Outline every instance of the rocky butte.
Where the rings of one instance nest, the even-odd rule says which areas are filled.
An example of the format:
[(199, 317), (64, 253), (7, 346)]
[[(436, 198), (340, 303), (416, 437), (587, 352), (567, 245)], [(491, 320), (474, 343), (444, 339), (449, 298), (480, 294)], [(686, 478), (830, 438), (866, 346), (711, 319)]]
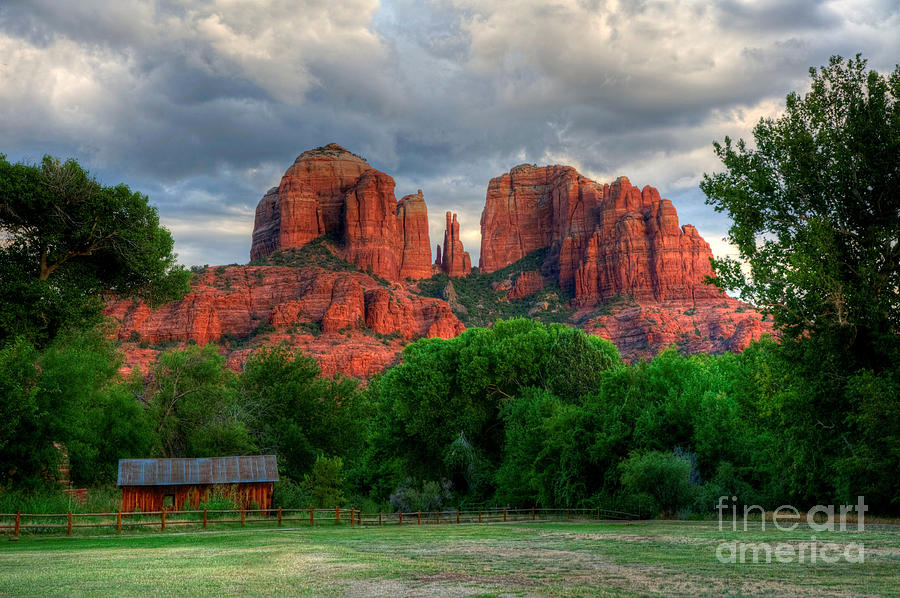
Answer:
[(522, 272), (511, 285), (507, 298), (521, 298), (542, 288), (545, 277), (555, 282), (561, 291), (572, 295), (571, 304), (577, 309), (571, 319), (587, 331), (612, 339), (624, 354), (651, 354), (661, 347), (675, 342), (692, 351), (738, 350), (771, 329), (750, 306), (729, 297), (704, 281), (712, 275), (710, 246), (692, 225), (680, 226), (674, 205), (651, 186), (637, 188), (624, 176), (610, 184), (599, 183), (580, 175), (573, 167), (520, 165), (489, 182), (481, 223), (482, 242), (479, 269), (487, 274), (509, 266), (538, 249), (546, 252), (539, 272)]
[(395, 182), (390, 176), (373, 168), (363, 159), (333, 143), (323, 147), (303, 152), (284, 174), (278, 187), (270, 189), (259, 202), (256, 211), (250, 258), (254, 260), (267, 257), (278, 251), (302, 247), (314, 239), (327, 235), (339, 241), (341, 257), (360, 268), (392, 281), (430, 277), (432, 273), (427, 211), (422, 192), (404, 197), (398, 202), (394, 194)]
[(426, 205), (421, 191), (396, 200), (394, 179), (338, 145), (332, 144), (302, 153), (285, 172), (278, 186), (267, 191), (257, 205), (249, 265), (210, 267), (196, 273), (190, 291), (182, 300), (153, 308), (137, 300), (120, 300), (109, 302), (106, 313), (119, 323), (117, 334), (129, 365), (145, 369), (163, 349), (190, 342), (219, 344), (231, 368), (240, 369), (255, 346), (285, 343), (316, 357), (326, 375), (342, 374), (366, 379), (394, 363), (405, 344), (421, 337), (453, 337), (465, 330), (465, 323), (488, 325), (496, 318), (524, 314), (545, 321), (561, 321), (612, 340), (626, 358), (650, 356), (672, 343), (685, 352), (740, 350), (772, 328), (752, 307), (727, 296), (703, 281), (711, 274), (709, 246), (691, 225), (680, 226), (674, 206), (651, 187), (635, 188), (625, 176), (609, 184), (592, 181), (568, 166), (519, 166), (489, 182), (481, 223), (482, 242), (479, 269), (474, 271), (461, 242), (457, 216), (447, 211), (444, 241), (432, 266)]

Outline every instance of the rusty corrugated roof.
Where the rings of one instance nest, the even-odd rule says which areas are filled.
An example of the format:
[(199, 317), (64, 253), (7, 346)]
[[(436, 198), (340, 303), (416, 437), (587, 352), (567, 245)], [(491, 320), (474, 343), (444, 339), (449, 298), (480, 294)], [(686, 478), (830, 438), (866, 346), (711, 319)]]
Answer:
[(279, 480), (275, 455), (243, 456), (200, 458), (145, 459), (119, 459), (117, 486), (149, 486), (195, 484), (219, 484), (261, 482), (273, 482)]

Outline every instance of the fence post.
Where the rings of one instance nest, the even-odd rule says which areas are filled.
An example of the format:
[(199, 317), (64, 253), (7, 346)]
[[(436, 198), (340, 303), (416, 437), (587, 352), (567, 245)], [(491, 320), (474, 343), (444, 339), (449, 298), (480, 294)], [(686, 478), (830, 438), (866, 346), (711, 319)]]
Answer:
[(481, 510), (478, 510), (478, 523), (481, 523), (482, 521), (482, 514)]
[(120, 533), (122, 530), (122, 512), (121, 510), (117, 512), (117, 523), (116, 525), (117, 529), (117, 533)]
[(460, 522), (460, 510), (458, 506), (456, 516), (456, 523), (459, 524)]
[(245, 509), (243, 505), (241, 508), (240, 515), (241, 513), (241, 526), (243, 527), (245, 524)]
[(379, 510), (378, 516), (378, 520), (379, 526), (381, 526), (383, 525), (382, 520), (382, 514)]
[(310, 523), (312, 527), (314, 524), (314, 509), (310, 507), (309, 511), (310, 519)]
[(204, 508), (203, 510), (202, 525), (202, 529), (206, 530), (207, 526), (207, 519), (208, 513), (207, 508)]
[(279, 506), (277, 512), (277, 523), (279, 527), (282, 525), (282, 508), (283, 507)]
[(354, 525), (354, 522), (355, 508), (351, 508), (350, 513), (350, 524), (351, 526)]
[(504, 508), (503, 513), (503, 521), (506, 522), (507, 522), (507, 510), (508, 509)]
[(335, 509), (336, 523), (340, 523), (340, 510), (339, 506), (336, 506)]
[(73, 515), (71, 511), (67, 511), (67, 533), (68, 535), (72, 535), (73, 531)]
[(532, 518), (533, 522), (536, 518), (536, 516), (535, 507), (533, 506), (531, 510)]
[(360, 527), (362, 525), (361, 510), (360, 508), (358, 511), (357, 509), (357, 523)]
[(162, 507), (161, 514), (161, 531), (165, 531), (166, 519), (166, 509)]
[(398, 514), (398, 525), (402, 525), (402, 521), (403, 515), (402, 511), (399, 511)]
[(21, 512), (17, 511), (16, 513), (15, 522), (14, 535), (19, 537), (20, 529)]
[(436, 511), (436, 524), (440, 525), (440, 511)]
[(417, 511), (417, 525), (421, 524), (421, 511)]
[(566, 518), (567, 520), (570, 519), (570, 511), (567, 507), (566, 512)]
[(597, 511), (597, 519), (600, 520), (601, 518), (601, 513), (600, 515), (601, 510), (598, 506)]

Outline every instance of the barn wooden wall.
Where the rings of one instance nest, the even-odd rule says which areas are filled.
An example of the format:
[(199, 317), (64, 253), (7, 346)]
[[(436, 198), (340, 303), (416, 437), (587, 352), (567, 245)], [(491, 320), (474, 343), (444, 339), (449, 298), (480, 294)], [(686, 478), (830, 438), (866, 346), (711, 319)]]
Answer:
[(273, 482), (258, 482), (227, 485), (179, 485), (157, 486), (123, 486), (122, 491), (122, 510), (126, 512), (140, 511), (144, 512), (161, 510), (166, 495), (174, 495), (174, 508), (180, 510), (184, 508), (198, 509), (201, 502), (206, 502), (212, 490), (216, 490), (227, 496), (233, 496), (236, 492), (240, 504), (246, 508), (268, 509), (272, 507)]

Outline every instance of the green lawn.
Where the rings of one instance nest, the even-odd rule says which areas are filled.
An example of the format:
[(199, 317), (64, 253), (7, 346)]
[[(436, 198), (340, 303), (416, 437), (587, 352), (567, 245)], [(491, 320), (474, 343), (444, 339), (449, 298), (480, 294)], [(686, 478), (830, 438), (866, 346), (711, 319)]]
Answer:
[(715, 549), (723, 541), (786, 543), (810, 542), (811, 531), (719, 532), (715, 523), (640, 522), (634, 523), (560, 523), (369, 527), (330, 526), (274, 531), (251, 529), (203, 533), (127, 534), (121, 537), (53, 537), (23, 536), (18, 543), (0, 539), (0, 595), (292, 595), (477, 596), (714, 595), (900, 595), (900, 528), (869, 526), (865, 532), (815, 532), (818, 541), (865, 544), (865, 563), (720, 564)]

